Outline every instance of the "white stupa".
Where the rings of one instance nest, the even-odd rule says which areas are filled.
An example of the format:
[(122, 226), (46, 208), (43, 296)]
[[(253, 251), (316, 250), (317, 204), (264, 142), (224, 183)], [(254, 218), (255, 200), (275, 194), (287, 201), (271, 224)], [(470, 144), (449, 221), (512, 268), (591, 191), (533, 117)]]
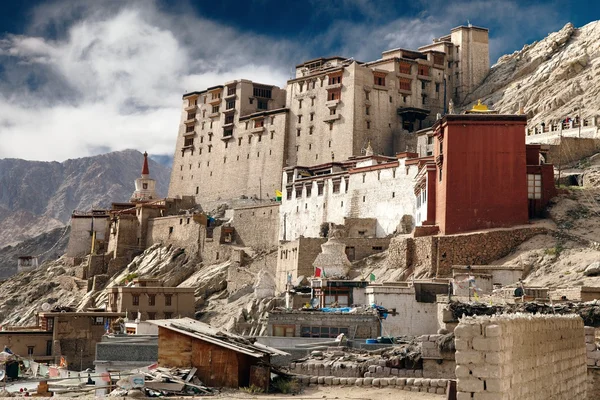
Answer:
[(130, 202), (134, 203), (143, 202), (147, 202), (152, 200), (157, 199), (156, 188), (156, 181), (149, 177), (148, 156), (147, 151), (144, 154), (144, 160), (141, 177), (135, 180), (135, 190), (131, 197)]

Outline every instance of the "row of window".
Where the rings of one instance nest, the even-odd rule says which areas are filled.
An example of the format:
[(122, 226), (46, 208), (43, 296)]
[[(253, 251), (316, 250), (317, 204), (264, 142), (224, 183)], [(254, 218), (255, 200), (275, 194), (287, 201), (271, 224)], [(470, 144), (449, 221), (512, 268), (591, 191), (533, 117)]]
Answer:
[[(148, 301), (148, 306), (155, 306), (156, 304), (156, 295), (154, 294), (149, 294), (147, 295)], [(171, 306), (172, 304), (172, 294), (165, 294), (164, 297), (164, 305), (167, 306)], [(140, 306), (140, 295), (138, 294), (133, 294), (132, 297), (132, 304), (136, 306)], [(118, 301), (115, 297), (114, 302)], [(118, 294), (115, 295), (118, 297)]]
[[(182, 158), (184, 155), (186, 150), (190, 150), (193, 156), (195, 149), (193, 148), (195, 140), (195, 138), (184, 138), (184, 146), (182, 150)], [(223, 136), (225, 138), (233, 136), (233, 131), (225, 130)], [(207, 148), (208, 153), (212, 153), (213, 145), (208, 143)], [(257, 143), (261, 143), (263, 134), (257, 134)], [(242, 146), (243, 139), (242, 137), (237, 137), (238, 146)], [(270, 131), (270, 139), (273, 140), (274, 138), (275, 131)], [(229, 148), (229, 141), (224, 141), (224, 147), (225, 149)], [(252, 144), (252, 136), (248, 136), (248, 144)], [(202, 155), (203, 149), (202, 147), (198, 147), (199, 155)], [(209, 134), (209, 142), (212, 142), (212, 134)], [(204, 143), (203, 137), (201, 137), (200, 144)], [(182, 165), (180, 171), (183, 167)]]

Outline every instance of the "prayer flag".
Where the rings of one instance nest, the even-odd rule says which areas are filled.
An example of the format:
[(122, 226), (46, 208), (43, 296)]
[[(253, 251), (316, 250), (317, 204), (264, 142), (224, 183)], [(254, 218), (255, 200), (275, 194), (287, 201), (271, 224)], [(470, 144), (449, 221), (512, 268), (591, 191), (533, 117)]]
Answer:
[(371, 273), (369, 277), (370, 282), (374, 282), (376, 279), (375, 274), (373, 273)]
[(315, 277), (321, 277), (322, 270), (320, 268), (316, 267), (315, 270)]

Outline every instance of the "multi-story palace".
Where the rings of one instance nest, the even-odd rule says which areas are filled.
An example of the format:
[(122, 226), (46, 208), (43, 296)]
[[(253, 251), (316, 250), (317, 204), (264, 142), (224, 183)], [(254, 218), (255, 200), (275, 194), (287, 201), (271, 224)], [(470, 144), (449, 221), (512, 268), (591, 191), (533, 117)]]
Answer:
[(431, 126), (439, 116), (446, 113), (448, 101), (459, 103), (483, 80), (489, 69), (488, 29), (471, 26), (453, 28), (451, 33), (418, 50), (393, 49), (383, 52), (382, 58), (368, 63), (342, 57), (319, 58), (296, 65), (296, 76), (288, 81), (286, 90), (245, 80), (232, 81), (197, 92), (188, 93), (183, 96), (182, 112), (168, 197), (191, 195), (207, 210), (222, 201), (243, 197), (262, 199), (274, 198), (276, 190), (281, 190), (281, 172), (284, 167), (295, 166), (307, 167), (346, 160), (363, 154), (369, 145), (375, 154), (390, 156), (409, 150), (408, 139), (414, 131)]

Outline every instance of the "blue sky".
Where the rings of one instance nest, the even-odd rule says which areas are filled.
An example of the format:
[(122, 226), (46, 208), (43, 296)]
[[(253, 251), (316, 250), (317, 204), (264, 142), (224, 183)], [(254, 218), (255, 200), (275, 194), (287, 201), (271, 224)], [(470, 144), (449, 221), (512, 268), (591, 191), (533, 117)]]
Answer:
[(447, 1), (316, 0), (296, 1), (250, 0), (245, 1), (133, 0), (70, 1), (0, 0), (0, 158), (10, 157), (41, 160), (62, 160), (132, 147), (166, 159), (172, 155), (180, 116), (181, 94), (242, 77), (284, 87), (295, 64), (318, 56), (339, 55), (366, 61), (379, 58), (381, 51), (395, 47), (416, 48), (448, 32), (452, 27), (470, 22), (490, 29), (491, 62), (557, 30), (569, 21), (578, 27), (600, 18), (600, 4), (592, 1), (523, 1), (503, 0)]

